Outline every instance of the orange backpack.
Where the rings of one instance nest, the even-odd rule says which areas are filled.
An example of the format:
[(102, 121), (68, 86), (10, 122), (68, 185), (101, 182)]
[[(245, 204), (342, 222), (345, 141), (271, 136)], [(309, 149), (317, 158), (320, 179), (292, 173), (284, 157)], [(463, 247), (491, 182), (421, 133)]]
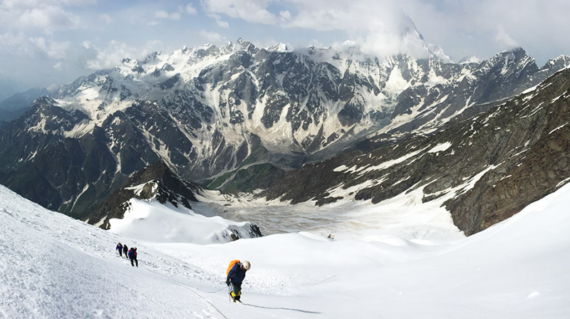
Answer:
[(235, 264), (241, 262), (238, 260), (234, 260), (232, 261), (231, 261), (227, 269), (226, 275), (228, 275), (231, 270)]

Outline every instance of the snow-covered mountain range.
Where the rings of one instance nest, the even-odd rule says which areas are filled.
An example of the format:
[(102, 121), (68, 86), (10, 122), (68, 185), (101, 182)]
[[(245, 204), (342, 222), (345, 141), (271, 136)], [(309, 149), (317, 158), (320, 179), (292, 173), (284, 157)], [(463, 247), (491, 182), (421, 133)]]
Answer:
[[(79, 217), (84, 216), (85, 208), (119, 187), (135, 172), (157, 161), (162, 161), (183, 178), (198, 181), (213, 181), (211, 187), (225, 187), (232, 183), (238, 169), (248, 169), (255, 164), (268, 163), (273, 171), (300, 167), (303, 162), (322, 160), (338, 154), (356, 141), (376, 136), (398, 139), (411, 134), (426, 134), (483, 111), (501, 101), (539, 83), (558, 70), (570, 65), (570, 58), (563, 56), (549, 62), (541, 69), (521, 48), (501, 53), (486, 61), (450, 63), (436, 47), (425, 44), (427, 59), (416, 59), (408, 55), (399, 55), (380, 59), (362, 53), (358, 47), (328, 48), (310, 47), (304, 50), (289, 51), (283, 44), (261, 49), (246, 41), (239, 40), (220, 48), (210, 45), (197, 48), (183, 48), (169, 55), (157, 52), (140, 61), (126, 58), (115, 69), (99, 71), (60, 88), (35, 102), (25, 115), (14, 121), (0, 132), (0, 182), (42, 205)], [(417, 33), (414, 39), (424, 42)]]

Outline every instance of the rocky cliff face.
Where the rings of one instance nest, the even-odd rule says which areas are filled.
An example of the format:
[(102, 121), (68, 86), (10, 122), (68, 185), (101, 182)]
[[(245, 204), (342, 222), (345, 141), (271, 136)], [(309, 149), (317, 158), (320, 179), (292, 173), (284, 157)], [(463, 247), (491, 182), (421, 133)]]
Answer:
[(27, 113), (0, 132), (0, 183), (45, 206), (81, 218), (88, 207), (122, 185), (133, 173), (159, 160), (185, 179), (201, 181), (231, 176), (223, 182), (213, 182), (221, 187), (252, 186), (248, 179), (261, 177), (250, 166), (266, 169), (262, 164), (270, 163), (276, 171), (300, 167), (305, 161), (319, 161), (338, 154), (348, 146), (368, 137), (380, 139), (388, 133), (394, 139), (401, 139), (412, 132), (426, 134), (487, 109), (497, 100), (506, 98), (538, 83), (570, 62), (563, 58), (551, 61), (540, 70), (522, 49), (505, 52), (481, 63), (447, 63), (428, 51), (427, 59), (415, 59), (404, 54), (381, 60), (362, 54), (357, 48), (331, 49), (310, 48), (292, 52), (281, 46), (264, 49), (240, 40), (221, 48), (209, 45), (193, 49), (184, 48), (169, 55), (154, 53), (141, 61), (126, 59), (114, 69), (97, 72), (58, 89), (45, 98), (37, 99)]
[(287, 172), (282, 180), (263, 194), (270, 199), (279, 198), (296, 202), (314, 200), (318, 206), (348, 197), (357, 200), (371, 200), (374, 204), (402, 193), (422, 189), (424, 201), (429, 201), (446, 196), (445, 206), (451, 213), (455, 224), (468, 235), (478, 232), (513, 215), (529, 204), (552, 192), (570, 180), (570, 90), (570, 69), (556, 74), (536, 88), (524, 93), (473, 118), (459, 123), (443, 131), (427, 136), (420, 135), (395, 143), (385, 140), (383, 145), (367, 153), (356, 151), (315, 164), (307, 164), (301, 170)]
[(134, 173), (122, 187), (106, 196), (105, 200), (88, 210), (87, 220), (91, 224), (97, 224), (105, 229), (109, 229), (109, 219), (114, 218), (122, 218), (125, 212), (128, 208), (128, 202), (131, 198), (135, 198), (145, 200), (157, 199), (161, 204), (169, 203), (176, 207), (181, 206), (192, 209), (190, 202), (197, 202), (195, 194), (201, 191), (201, 187), (193, 183), (181, 180), (178, 176), (171, 172), (169, 168), (162, 162), (157, 162)]
[[(182, 180), (175, 174), (162, 162), (157, 162), (139, 171), (135, 172), (123, 187), (113, 192), (109, 195), (100, 203), (88, 211), (87, 222), (105, 229), (109, 229), (111, 225), (109, 220), (113, 218), (122, 219), (127, 211), (131, 209), (131, 199), (135, 199), (147, 201), (152, 201), (156, 200), (162, 204), (177, 207), (185, 207), (192, 210), (191, 202), (197, 202), (196, 195), (203, 191), (201, 187), (193, 183)], [(217, 235), (229, 241), (236, 240), (242, 238), (249, 238), (262, 237), (261, 232), (257, 225), (248, 223), (242, 226), (230, 226), (224, 231)]]

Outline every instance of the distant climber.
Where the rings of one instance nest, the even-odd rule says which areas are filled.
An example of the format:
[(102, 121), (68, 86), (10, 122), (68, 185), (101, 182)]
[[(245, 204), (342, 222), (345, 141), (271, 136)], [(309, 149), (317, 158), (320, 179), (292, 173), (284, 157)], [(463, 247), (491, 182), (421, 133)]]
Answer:
[(116, 247), (116, 249), (121, 257), (122, 257), (123, 247), (121, 243), (119, 242)]
[(134, 268), (136, 262), (136, 267), (138, 267), (137, 253), (137, 249), (135, 246), (128, 251), (128, 256), (131, 262), (131, 264)]
[(128, 259), (128, 252), (129, 250), (127, 245), (125, 245), (127, 244), (123, 245), (123, 251), (126, 259), (127, 257)]
[(230, 297), (233, 302), (237, 302), (241, 303), (240, 296), (241, 298), (241, 286), (244, 279), (246, 275), (246, 271), (251, 268), (250, 261), (245, 261), (241, 262), (238, 260), (234, 260), (230, 262), (227, 271), (227, 276), (226, 283), (230, 289)]

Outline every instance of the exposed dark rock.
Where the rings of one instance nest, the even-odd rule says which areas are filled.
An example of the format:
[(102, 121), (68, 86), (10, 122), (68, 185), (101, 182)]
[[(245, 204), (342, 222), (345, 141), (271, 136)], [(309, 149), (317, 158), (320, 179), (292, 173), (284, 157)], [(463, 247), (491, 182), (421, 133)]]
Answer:
[[(95, 224), (100, 222), (104, 218), (101, 228), (106, 229), (110, 228), (109, 219), (114, 218), (123, 218), (124, 214), (129, 206), (128, 202), (131, 198), (135, 198), (143, 200), (148, 200), (156, 198), (160, 203), (164, 203), (168, 202), (177, 207), (181, 205), (191, 210), (191, 201), (196, 202), (195, 193), (201, 190), (201, 186), (182, 180), (176, 175), (162, 162), (158, 162), (137, 172), (119, 189), (109, 195), (104, 201), (89, 209), (88, 219), (90, 224)], [(140, 189), (133, 188), (140, 185)]]
[[(423, 188), (423, 202), (436, 199), (455, 190), (456, 196), (445, 202), (445, 206), (451, 213), (455, 224), (468, 235), (478, 232), (517, 213), (527, 205), (554, 191), (570, 178), (570, 69), (556, 74), (532, 92), (518, 96), (504, 104), (494, 106), (484, 113), (429, 136), (415, 136), (395, 144), (382, 146), (367, 154), (358, 150), (318, 163), (305, 165), (300, 170), (287, 172), (284, 178), (263, 194), (269, 199), (281, 198), (296, 203), (309, 200), (317, 200), (317, 205), (339, 199), (330, 196), (329, 190), (340, 186), (344, 189), (372, 182), (372, 186), (363, 186), (353, 197), (358, 200), (371, 200), (374, 204), (402, 193)], [(441, 147), (439, 151), (433, 150), (437, 146)], [(467, 186), (474, 183), (473, 189)]]
[(344, 108), (338, 113), (338, 118), (340, 122), (343, 126), (351, 126), (356, 123), (360, 122), (363, 116), (364, 106), (361, 102), (356, 102), (354, 103), (350, 102), (345, 104)]
[(264, 110), (264, 114), (261, 120), (265, 127), (265, 128), (269, 128), (273, 126), (279, 119), (281, 115), (283, 108), (290, 102), (287, 98), (281, 95), (274, 95), (267, 100), (266, 106)]
[(170, 89), (174, 87), (180, 80), (180, 74), (177, 73), (177, 74), (168, 79), (158, 85), (163, 90)]
[(166, 63), (162, 68), (162, 70), (169, 71), (173, 71), (175, 70), (174, 67), (173, 68), (170, 64)]

